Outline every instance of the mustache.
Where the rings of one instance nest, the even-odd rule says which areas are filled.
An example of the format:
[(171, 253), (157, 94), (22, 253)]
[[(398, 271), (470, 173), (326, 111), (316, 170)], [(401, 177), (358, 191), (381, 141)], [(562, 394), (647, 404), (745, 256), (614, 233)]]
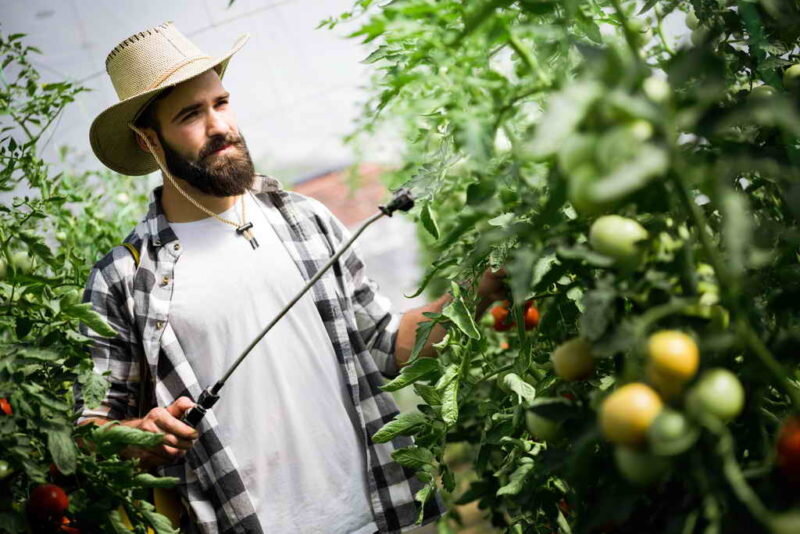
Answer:
[(229, 135), (227, 136), (218, 136), (210, 139), (206, 145), (202, 150), (200, 154), (201, 160), (214, 152), (228, 145), (232, 145), (241, 148), (242, 143), (241, 138), (233, 135)]

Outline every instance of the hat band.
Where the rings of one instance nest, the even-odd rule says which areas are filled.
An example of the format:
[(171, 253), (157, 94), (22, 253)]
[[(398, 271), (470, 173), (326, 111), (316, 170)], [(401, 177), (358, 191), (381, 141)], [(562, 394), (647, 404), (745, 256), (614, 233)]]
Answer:
[(194, 56), (183, 60), (179, 62), (156, 79), (148, 88), (143, 91), (144, 92), (151, 90), (157, 87), (177, 71), (187, 65), (193, 62), (200, 60), (207, 59), (211, 59), (210, 56), (203, 55), (201, 56)]

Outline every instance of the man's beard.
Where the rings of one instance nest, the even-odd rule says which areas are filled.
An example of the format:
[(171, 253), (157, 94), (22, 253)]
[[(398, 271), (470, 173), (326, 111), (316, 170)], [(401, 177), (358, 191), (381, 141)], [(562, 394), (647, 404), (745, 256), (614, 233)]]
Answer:
[[(200, 150), (200, 154), (197, 160), (189, 160), (173, 149), (157, 131), (158, 138), (164, 150), (166, 166), (173, 176), (184, 180), (197, 190), (209, 195), (220, 197), (236, 196), (245, 193), (252, 184), (255, 171), (244, 137), (240, 133), (238, 137), (231, 133), (227, 136), (215, 136)], [(225, 145), (233, 145), (224, 155), (218, 155), (209, 160), (208, 155)]]

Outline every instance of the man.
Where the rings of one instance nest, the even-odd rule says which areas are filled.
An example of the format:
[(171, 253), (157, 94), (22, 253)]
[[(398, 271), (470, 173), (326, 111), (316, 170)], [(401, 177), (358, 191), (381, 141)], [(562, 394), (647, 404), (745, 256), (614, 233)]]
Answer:
[[(196, 430), (179, 421), (203, 388), (214, 383), (246, 346), (348, 238), (347, 230), (320, 202), (282, 189), (275, 179), (256, 174), (227, 91), (220, 82), (230, 57), (246, 42), (246, 35), (225, 55), (214, 58), (203, 53), (169, 22), (127, 38), (109, 54), (106, 65), (121, 101), (96, 117), (90, 135), (94, 152), (110, 169), (137, 176), (161, 168), (165, 183), (153, 190), (148, 214), (125, 240), (126, 248), (116, 246), (91, 270), (84, 297), (119, 333), (110, 340), (83, 329), (94, 341), (91, 350), (97, 372), (108, 373), (109, 391), (99, 409), (82, 408), (81, 423), (121, 420), (122, 424), (164, 434), (163, 444), (155, 449), (126, 451), (162, 474), (181, 478), (179, 488), (186, 510), (181, 528), (200, 532), (400, 532), (411, 528), (417, 514), (413, 496), (422, 484), (390, 458), (393, 450), (412, 444), (406, 437), (384, 445), (371, 442), (371, 435), (398, 412), (391, 397), (380, 390), (381, 376), (394, 376), (411, 355), (417, 325), (425, 311), (441, 311), (449, 296), (404, 314), (392, 313), (365, 270), (356, 250), (351, 248), (278, 323), (225, 385), (221, 399)], [(481, 280), (479, 314), (503, 293), (500, 278), (486, 273)], [(421, 354), (434, 357), (433, 343), (441, 339), (445, 331), (438, 325)], [(441, 514), (440, 502), (433, 500), (425, 510), (426, 523)]]

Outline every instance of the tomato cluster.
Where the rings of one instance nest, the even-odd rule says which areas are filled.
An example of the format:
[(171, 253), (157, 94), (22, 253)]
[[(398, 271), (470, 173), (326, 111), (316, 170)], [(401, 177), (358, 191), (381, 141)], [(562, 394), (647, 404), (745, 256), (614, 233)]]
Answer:
[[(511, 304), (509, 300), (505, 300), (491, 308), (490, 312), (494, 320), (493, 327), (495, 331), (502, 332), (507, 331), (515, 327), (516, 323), (511, 318)], [(523, 311), (525, 330), (530, 330), (538, 326), (540, 319), (540, 312), (533, 304), (533, 300), (527, 300), (524, 305)]]

